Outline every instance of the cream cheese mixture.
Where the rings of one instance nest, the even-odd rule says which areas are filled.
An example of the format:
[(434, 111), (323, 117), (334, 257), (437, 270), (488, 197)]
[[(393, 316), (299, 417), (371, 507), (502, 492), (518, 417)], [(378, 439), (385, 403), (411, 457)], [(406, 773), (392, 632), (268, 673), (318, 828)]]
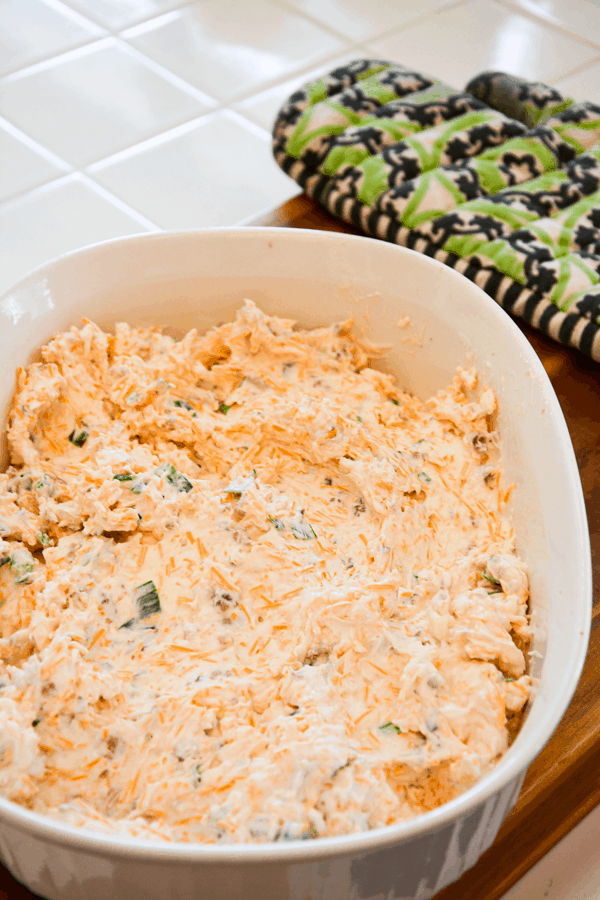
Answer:
[(393, 823), (432, 809), (464, 791), (490, 770), (508, 745), (511, 723), (527, 701), (528, 583), (505, 508), (510, 490), (502, 487), (493, 390), (478, 390), (475, 371), (459, 370), (450, 387), (424, 403), (399, 389), (392, 378), (368, 366), (378, 350), (350, 333), (350, 323), (305, 332), (246, 301), (235, 320), (200, 336), (194, 329), (178, 342), (156, 330), (117, 325), (114, 337), (90, 322), (55, 337), (42, 351), (42, 361), (20, 371), (8, 429), (11, 466), (0, 479), (0, 788), (3, 796), (63, 822), (140, 837), (203, 842), (258, 842), (348, 834)]

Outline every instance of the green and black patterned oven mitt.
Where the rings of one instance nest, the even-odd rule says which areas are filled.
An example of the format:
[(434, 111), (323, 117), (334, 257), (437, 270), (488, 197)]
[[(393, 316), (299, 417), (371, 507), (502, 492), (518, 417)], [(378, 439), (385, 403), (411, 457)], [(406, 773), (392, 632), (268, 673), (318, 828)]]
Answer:
[(279, 165), (310, 195), (334, 215), (373, 236), (408, 247), (438, 259), (471, 279), (507, 310), (558, 341), (576, 347), (600, 362), (600, 106), (572, 101), (546, 85), (523, 81), (502, 73), (483, 73), (472, 80), (463, 92), (396, 64), (363, 58), (336, 69), (294, 93), (279, 112), (273, 130), (274, 154)]

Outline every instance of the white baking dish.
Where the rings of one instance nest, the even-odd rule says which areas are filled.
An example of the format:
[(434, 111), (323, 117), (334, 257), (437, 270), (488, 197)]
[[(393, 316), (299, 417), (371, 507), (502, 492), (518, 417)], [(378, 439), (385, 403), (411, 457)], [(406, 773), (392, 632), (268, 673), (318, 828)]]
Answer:
[[(493, 772), (465, 794), (438, 809), (405, 823), (362, 834), (282, 844), (208, 846), (149, 842), (79, 830), (47, 819), (0, 798), (0, 852), (12, 873), (34, 891), (55, 900), (329, 900), (424, 900), (457, 878), (485, 852), (515, 802), (527, 768), (550, 737), (570, 701), (583, 664), (588, 639), (591, 604), (590, 549), (582, 491), (568, 431), (552, 387), (534, 351), (506, 314), (474, 284), (436, 261), (403, 248), (370, 239), (331, 233), (277, 229), (217, 229), (124, 238), (70, 254), (34, 272), (0, 300), (0, 412), (5, 416), (15, 386), (15, 369), (31, 360), (40, 344), (85, 316), (110, 329), (118, 319), (139, 325), (161, 324), (179, 333), (194, 326), (202, 329), (230, 319), (243, 297), (251, 297), (268, 312), (295, 318), (304, 326), (323, 325), (352, 316), (372, 339), (393, 345), (386, 366), (397, 375), (400, 385), (424, 397), (449, 383), (456, 366), (471, 360), (498, 395), (506, 483), (516, 482), (512, 505), (519, 553), (529, 564), (536, 636), (532, 673), (540, 684), (519, 736)], [(398, 328), (396, 322), (408, 314), (411, 327)]]

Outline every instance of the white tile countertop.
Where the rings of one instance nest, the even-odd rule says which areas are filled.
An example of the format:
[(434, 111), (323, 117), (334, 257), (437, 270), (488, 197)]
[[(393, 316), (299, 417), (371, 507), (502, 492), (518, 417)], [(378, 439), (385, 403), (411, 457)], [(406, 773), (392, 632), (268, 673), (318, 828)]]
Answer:
[[(367, 56), (388, 58), (434, 75), (460, 89), (479, 71), (494, 68), (555, 85), (577, 99), (600, 102), (600, 0), (315, 0), (0, 0), (0, 294), (30, 270), (55, 256), (93, 242), (133, 233), (242, 223), (300, 193), (296, 184), (279, 170), (271, 155), (270, 128), (279, 106), (298, 85), (350, 59)], [(589, 900), (600, 897), (600, 810), (595, 810), (512, 889), (504, 900)]]
[(600, 4), (580, 0), (421, 0), (273, 0), (69, 0), (0, 0), (0, 293), (31, 269), (56, 255), (96, 241), (136, 232), (240, 223), (296, 195), (298, 186), (279, 170), (270, 153), (270, 129), (278, 107), (298, 84), (347, 60), (366, 55), (383, 56), (435, 75), (460, 88), (478, 71), (493, 67), (556, 84), (580, 99), (600, 99)]

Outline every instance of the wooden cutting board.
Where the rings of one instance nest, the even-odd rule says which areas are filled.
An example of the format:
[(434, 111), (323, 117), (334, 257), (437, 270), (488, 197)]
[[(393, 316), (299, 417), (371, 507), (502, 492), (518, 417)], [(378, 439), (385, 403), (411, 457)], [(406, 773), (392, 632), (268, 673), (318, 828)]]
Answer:
[[(460, 880), (439, 893), (435, 900), (497, 900), (600, 802), (600, 593), (600, 587), (595, 577), (594, 601), (591, 638), (583, 674), (572, 702), (553, 737), (529, 769), (519, 800), (503, 826), (494, 844)], [(552, 382), (565, 416), (576, 453), (586, 501), (595, 576), (600, 563), (600, 366), (575, 351), (562, 347), (515, 319), (516, 323), (536, 350)], [(359, 234), (356, 230), (337, 221), (305, 196), (301, 195), (253, 221), (252, 225), (309, 228)], [(0, 865), (0, 900), (31, 900), (36, 896), (20, 885)]]

